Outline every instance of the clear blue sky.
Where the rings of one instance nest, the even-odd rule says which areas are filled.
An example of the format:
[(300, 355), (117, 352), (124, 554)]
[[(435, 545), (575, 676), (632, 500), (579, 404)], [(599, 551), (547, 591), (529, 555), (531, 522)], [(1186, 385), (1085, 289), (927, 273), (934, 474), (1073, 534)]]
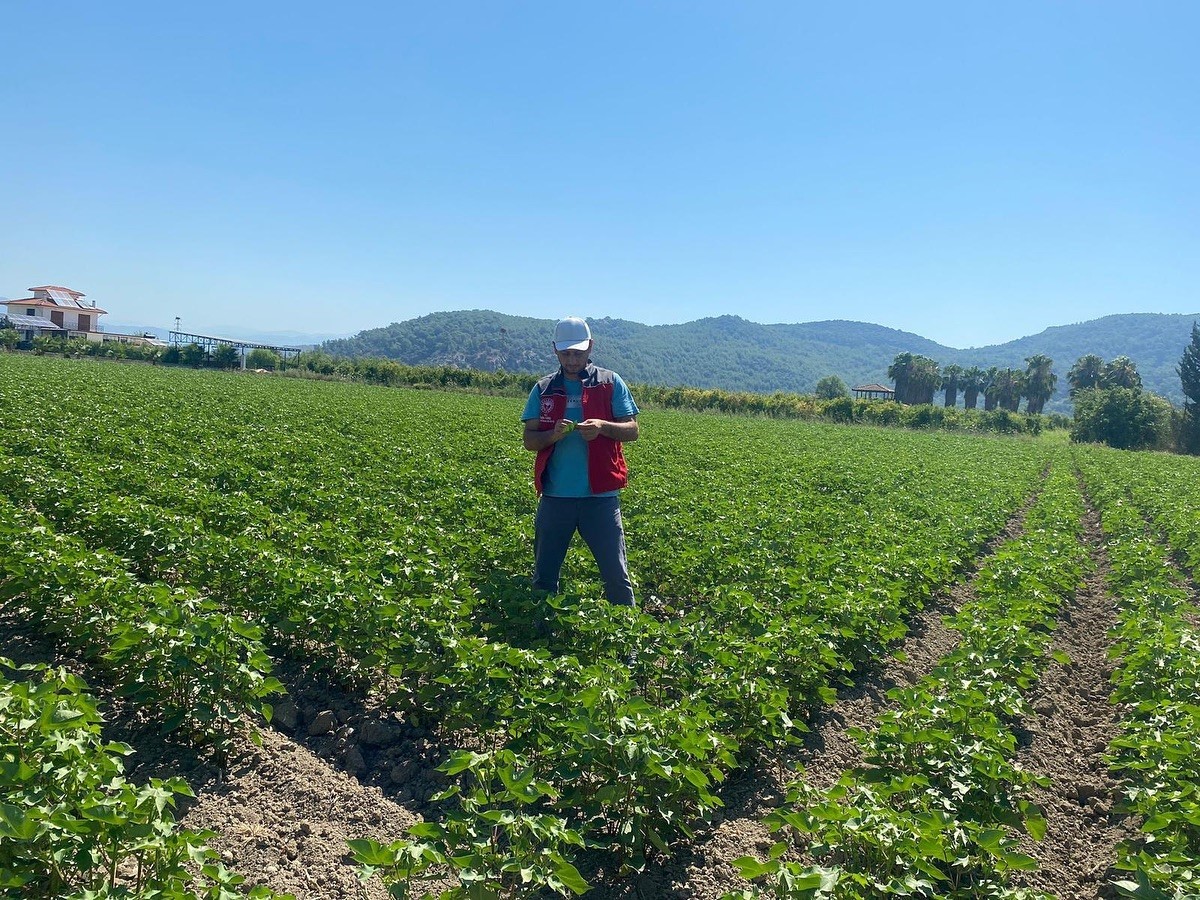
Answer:
[(529, 316), (606, 315), (660, 325), (731, 313), (762, 323), (850, 318), (913, 331), (955, 347), (984, 345), (1116, 312), (1200, 312), (1200, 2), (1174, 2), (680, 2), (168, 3), (6, 2), (0, 155), (0, 296), (23, 297), (28, 286), (61, 283), (99, 301), (113, 322), (214, 327), (348, 333), (441, 310), (484, 308)]

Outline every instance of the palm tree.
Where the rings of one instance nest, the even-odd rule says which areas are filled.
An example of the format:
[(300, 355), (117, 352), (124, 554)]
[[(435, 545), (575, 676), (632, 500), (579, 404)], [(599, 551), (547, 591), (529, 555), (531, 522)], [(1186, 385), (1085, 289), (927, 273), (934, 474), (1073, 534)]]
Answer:
[(895, 384), (894, 399), (900, 403), (909, 403), (909, 383), (914, 363), (914, 354), (903, 352), (897, 355), (887, 371), (887, 375)]
[(1099, 387), (1106, 365), (1105, 361), (1099, 355), (1089, 354), (1079, 358), (1071, 368), (1067, 376), (1067, 380), (1070, 386), (1069, 395), (1073, 400), (1080, 391)]
[(913, 370), (910, 375), (911, 402), (915, 404), (932, 404), (935, 392), (941, 387), (942, 379), (937, 362), (930, 358), (923, 356), (917, 356), (914, 360)]
[(932, 404), (934, 392), (940, 388), (942, 380), (937, 361), (927, 357), (906, 352), (897, 355), (886, 373), (895, 383), (895, 399), (899, 402), (912, 405), (925, 404)]
[(960, 384), (964, 392), (964, 407), (968, 409), (976, 409), (978, 404), (978, 397), (985, 384), (986, 374), (984, 370), (977, 366), (973, 366), (964, 370), (960, 378)]
[(1000, 371), (997, 367), (993, 366), (988, 368), (984, 374), (984, 382), (982, 388), (984, 395), (984, 411), (991, 411), (995, 409), (997, 404), (997, 384)]
[(1122, 387), (1140, 390), (1142, 386), (1142, 380), (1135, 363), (1128, 356), (1120, 356), (1104, 367), (1101, 382), (1101, 387)]
[(941, 389), (945, 391), (944, 407), (955, 407), (957, 403), (957, 395), (964, 371), (962, 367), (955, 364), (951, 364), (942, 369), (942, 378)]
[(1035, 414), (1041, 413), (1047, 400), (1053, 395), (1057, 382), (1057, 376), (1052, 372), (1053, 360), (1043, 354), (1037, 354), (1026, 358), (1027, 367), (1024, 374), (1025, 392), (1028, 399), (1027, 412)]
[(1027, 396), (1027, 380), (1024, 372), (1013, 369), (1005, 370), (1011, 373), (1013, 388), (1009, 401), (1005, 408), (1014, 413), (1018, 412), (1020, 403), (1022, 397)]
[(1014, 413), (1018, 410), (1023, 388), (1023, 374), (1011, 368), (999, 369), (990, 386), (992, 397), (988, 398), (985, 394), (985, 403), (990, 399), (993, 407), (998, 406)]

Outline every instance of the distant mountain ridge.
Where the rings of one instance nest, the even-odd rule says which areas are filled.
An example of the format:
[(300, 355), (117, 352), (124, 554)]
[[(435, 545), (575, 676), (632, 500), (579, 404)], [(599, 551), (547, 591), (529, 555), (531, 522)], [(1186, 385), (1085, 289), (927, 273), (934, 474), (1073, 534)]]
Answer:
[[(1053, 358), (1059, 386), (1046, 411), (1066, 408), (1066, 373), (1079, 357), (1093, 352), (1108, 361), (1123, 354), (1136, 362), (1146, 387), (1180, 405), (1183, 398), (1175, 368), (1190, 338), (1194, 315), (1136, 313), (1113, 315), (1082, 323), (1051, 327), (1037, 334), (1001, 344), (969, 349), (951, 348), (915, 334), (868, 323), (837, 320), (797, 324), (758, 324), (730, 314), (681, 324), (653, 326), (612, 318), (589, 319), (596, 342), (595, 360), (633, 382), (760, 392), (811, 392), (820, 378), (836, 374), (849, 386), (873, 382), (888, 384), (887, 369), (899, 352), (927, 355), (942, 365), (1025, 368), (1025, 358), (1041, 353)], [(549, 342), (554, 320), (513, 316), (485, 310), (434, 313), (323, 344), (323, 349), (340, 355), (385, 357), (412, 365), (445, 365), (514, 372), (543, 373), (555, 366)]]

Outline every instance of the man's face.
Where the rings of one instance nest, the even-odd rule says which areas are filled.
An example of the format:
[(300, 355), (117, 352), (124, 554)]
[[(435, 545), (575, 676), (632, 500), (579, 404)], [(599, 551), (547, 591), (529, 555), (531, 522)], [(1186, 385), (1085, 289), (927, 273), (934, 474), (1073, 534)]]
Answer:
[(563, 370), (567, 375), (578, 376), (586, 367), (593, 343), (589, 341), (587, 348), (578, 350), (555, 351), (558, 359)]

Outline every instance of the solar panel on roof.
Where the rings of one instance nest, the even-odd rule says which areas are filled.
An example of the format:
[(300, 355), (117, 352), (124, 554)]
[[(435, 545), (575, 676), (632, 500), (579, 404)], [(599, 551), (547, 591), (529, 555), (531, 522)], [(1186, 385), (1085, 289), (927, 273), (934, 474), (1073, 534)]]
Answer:
[(8, 317), (13, 326), (19, 329), (24, 329), (35, 328), (45, 330), (52, 330), (56, 331), (65, 330), (48, 319), (35, 316), (19, 315), (14, 315), (10, 314)]
[(73, 298), (69, 294), (64, 291), (58, 290), (48, 290), (47, 293), (49, 296), (57, 305), (74, 307), (77, 305)]

